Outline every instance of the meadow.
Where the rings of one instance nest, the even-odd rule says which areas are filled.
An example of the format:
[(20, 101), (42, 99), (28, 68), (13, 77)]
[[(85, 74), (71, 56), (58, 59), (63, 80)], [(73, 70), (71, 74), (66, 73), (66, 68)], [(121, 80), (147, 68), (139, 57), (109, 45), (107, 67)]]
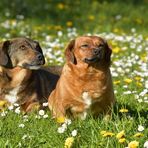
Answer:
[[(105, 122), (101, 116), (94, 120), (90, 115), (83, 121), (78, 119), (74, 120), (66, 119), (64, 122), (62, 118), (56, 121), (52, 119), (49, 110), (42, 110), (32, 113), (26, 115), (20, 111), (20, 108), (17, 103), (7, 108), (3, 108), (3, 104), (0, 102), (0, 147), (3, 148), (64, 148), (71, 148), (123, 148), (127, 147), (132, 148), (148, 148), (148, 30), (147, 32), (148, 21), (147, 17), (148, 15), (148, 1), (132, 0), (130, 2), (127, 0), (122, 1), (118, 0), (109, 1), (97, 0), (77, 0), (73, 1), (51, 0), (43, 0), (43, 3), (39, 0), (25, 0), (27, 1), (14, 0), (11, 4), (9, 0), (2, 0), (0, 4), (0, 41), (19, 36), (27, 36), (39, 41), (42, 47), (46, 60), (46, 65), (63, 65), (65, 61), (64, 54), (64, 50), (68, 42), (75, 37), (82, 35), (97, 35), (106, 39), (111, 47), (113, 52), (112, 57), (112, 63), (110, 68), (112, 73), (114, 87), (114, 91), (116, 96), (116, 103), (112, 112), (112, 119)], [(44, 106), (48, 105), (45, 101)]]

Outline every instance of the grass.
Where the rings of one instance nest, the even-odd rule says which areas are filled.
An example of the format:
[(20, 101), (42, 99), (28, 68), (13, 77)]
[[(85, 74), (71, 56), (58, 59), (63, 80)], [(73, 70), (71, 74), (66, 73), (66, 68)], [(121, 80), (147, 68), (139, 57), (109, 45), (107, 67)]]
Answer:
[[(136, 140), (139, 144), (139, 148), (142, 148), (147, 139), (148, 131), (148, 114), (148, 77), (147, 73), (148, 69), (148, 45), (147, 28), (148, 24), (147, 15), (147, 1), (137, 1), (131, 0), (130, 2), (126, 1), (115, 0), (111, 2), (105, 1), (83, 1), (77, 0), (74, 2), (56, 0), (58, 1), (45, 1), (42, 3), (37, 0), (35, 8), (34, 3), (36, 2), (27, 0), (23, 2), (18, 0), (15, 0), (13, 4), (6, 0), (1, 2), (0, 7), (1, 11), (0, 26), (0, 30), (1, 34), (0, 39), (1, 41), (18, 36), (29, 36), (39, 41), (42, 46), (46, 59), (48, 65), (52, 65), (56, 64), (60, 65), (64, 65), (64, 56), (63, 52), (65, 47), (69, 40), (83, 34), (96, 34), (106, 38), (113, 51), (111, 68), (113, 79), (116, 98), (117, 101), (112, 114), (112, 119), (107, 122), (100, 117), (97, 119), (93, 119), (90, 115), (85, 121), (77, 120), (73, 120), (71, 124), (66, 126), (67, 127), (63, 133), (59, 133), (59, 129), (64, 127), (51, 118), (50, 112), (47, 109), (44, 114), (47, 116), (39, 115), (39, 112), (32, 113), (27, 116), (17, 112), (15, 105), (13, 110), (6, 109), (0, 113), (0, 147), (3, 148), (25, 147), (36, 148), (40, 147), (47, 148), (63, 148), (65, 141), (68, 137), (74, 137), (73, 147), (79, 148), (122, 148), (127, 147), (130, 142)], [(126, 142), (120, 143), (116, 136), (116, 135), (124, 129)], [(106, 131), (108, 135), (105, 138), (101, 133), (101, 131)], [(134, 137), (135, 134), (140, 132), (144, 136)], [(72, 131), (77, 130), (77, 136), (72, 136)], [(129, 111), (121, 113), (119, 109), (126, 109)], [(140, 130), (138, 126), (142, 126), (145, 130)], [(115, 134), (111, 137), (108, 132)]]

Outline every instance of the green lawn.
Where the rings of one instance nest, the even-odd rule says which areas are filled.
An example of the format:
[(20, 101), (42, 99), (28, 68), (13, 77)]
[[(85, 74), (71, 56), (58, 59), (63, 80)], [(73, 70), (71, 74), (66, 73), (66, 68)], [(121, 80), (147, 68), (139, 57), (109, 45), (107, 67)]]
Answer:
[[(46, 64), (51, 65), (64, 65), (64, 56), (63, 52), (66, 45), (71, 39), (84, 34), (94, 34), (104, 37), (112, 48), (113, 52), (111, 69), (113, 78), (115, 95), (117, 101), (114, 107), (111, 121), (105, 121), (100, 117), (97, 119), (93, 119), (90, 115), (85, 121), (77, 120), (72, 120), (71, 123), (62, 125), (51, 118), (49, 110), (47, 110), (41, 115), (42, 111), (30, 114), (26, 116), (18, 112), (19, 108), (15, 105), (13, 109), (7, 109), (0, 112), (0, 148), (15, 148), (19, 147), (28, 148), (60, 148), (64, 147), (65, 141), (68, 137), (71, 137), (73, 148), (126, 148), (131, 141), (139, 142), (139, 148), (142, 148), (148, 139), (148, 58), (148, 33), (147, 29), (148, 23), (148, 10), (147, 12), (148, 5), (147, 1), (137, 1), (131, 0), (130, 4), (127, 0), (123, 2), (119, 0), (107, 1), (88, 0), (84, 1), (76, 0), (73, 2), (67, 1), (69, 0), (61, 1), (45, 0), (42, 2), (38, 0), (29, 0), (23, 1), (15, 0), (12, 4), (7, 0), (3, 0), (0, 4), (1, 13), (0, 14), (0, 39), (1, 41), (18, 36), (28, 36), (39, 41), (46, 57)], [(124, 130), (122, 140), (120, 137), (120, 143), (116, 135)]]

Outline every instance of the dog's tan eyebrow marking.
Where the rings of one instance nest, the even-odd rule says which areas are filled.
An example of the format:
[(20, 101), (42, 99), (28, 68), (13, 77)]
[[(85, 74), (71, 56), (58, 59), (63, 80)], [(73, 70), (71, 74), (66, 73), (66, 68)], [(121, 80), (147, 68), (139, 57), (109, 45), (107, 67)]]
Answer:
[(22, 41), (23, 46), (25, 41), (25, 45), (29, 46), (29, 47), (33, 48), (32, 44), (30, 43), (26, 40), (23, 42)]

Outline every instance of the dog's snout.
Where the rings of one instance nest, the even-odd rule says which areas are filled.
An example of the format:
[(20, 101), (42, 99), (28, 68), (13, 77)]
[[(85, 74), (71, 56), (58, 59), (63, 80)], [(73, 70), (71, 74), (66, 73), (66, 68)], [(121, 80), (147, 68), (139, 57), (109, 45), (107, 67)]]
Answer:
[(93, 51), (94, 56), (95, 55), (98, 55), (100, 53), (100, 49), (99, 48), (95, 48)]
[(36, 57), (38, 62), (36, 62), (40, 65), (41, 65), (45, 64), (45, 60), (43, 55), (42, 54), (38, 54), (37, 57)]
[(43, 58), (42, 54), (38, 54), (37, 57), (38, 60), (41, 61), (43, 60)]

